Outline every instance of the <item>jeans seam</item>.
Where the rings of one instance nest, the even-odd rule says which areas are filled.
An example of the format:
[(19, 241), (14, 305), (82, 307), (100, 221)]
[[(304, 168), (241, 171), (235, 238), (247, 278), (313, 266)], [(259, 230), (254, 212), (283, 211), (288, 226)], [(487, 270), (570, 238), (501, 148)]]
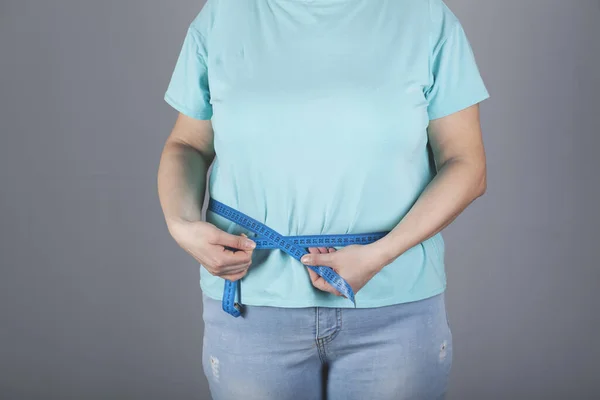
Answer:
[(338, 334), (340, 332), (336, 330), (336, 331), (329, 335), (325, 337), (320, 339), (322, 341), (323, 345), (328, 344), (335, 339), (335, 338)]
[(338, 335), (342, 328), (342, 311), (340, 308), (336, 309), (336, 320), (337, 322), (335, 331), (331, 334), (325, 337), (321, 338), (319, 338), (323, 341), (323, 345), (327, 344), (333, 341)]
[(315, 307), (315, 340), (319, 357), (320, 360), (322, 364), (326, 364), (326, 355), (325, 351), (324, 344), (321, 338), (319, 338), (319, 307)]
[(322, 364), (326, 364), (327, 362), (327, 356), (324, 344), (326, 344), (320, 339), (316, 339), (317, 347), (320, 360)]

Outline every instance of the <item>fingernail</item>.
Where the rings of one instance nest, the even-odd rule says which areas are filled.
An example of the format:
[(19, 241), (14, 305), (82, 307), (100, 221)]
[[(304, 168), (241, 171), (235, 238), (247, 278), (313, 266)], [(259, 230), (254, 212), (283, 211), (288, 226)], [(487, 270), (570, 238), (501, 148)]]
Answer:
[(304, 256), (301, 258), (301, 262), (305, 264), (310, 264), (311, 261), (311, 257), (307, 256)]
[(254, 241), (250, 240), (246, 240), (244, 243), (246, 248), (249, 249), (254, 249), (256, 247), (256, 243)]

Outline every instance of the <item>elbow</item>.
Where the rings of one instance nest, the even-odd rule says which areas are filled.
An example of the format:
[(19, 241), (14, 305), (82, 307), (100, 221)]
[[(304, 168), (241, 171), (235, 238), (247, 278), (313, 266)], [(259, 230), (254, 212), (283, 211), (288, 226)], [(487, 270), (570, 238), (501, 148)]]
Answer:
[(478, 183), (475, 195), (475, 198), (478, 198), (482, 196), (486, 193), (487, 189), (487, 174), (485, 168), (483, 168), (478, 178)]

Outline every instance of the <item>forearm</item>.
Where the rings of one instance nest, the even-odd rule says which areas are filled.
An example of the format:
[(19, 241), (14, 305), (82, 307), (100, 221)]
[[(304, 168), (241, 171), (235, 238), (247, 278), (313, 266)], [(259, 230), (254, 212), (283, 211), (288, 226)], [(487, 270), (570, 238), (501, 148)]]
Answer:
[(180, 221), (199, 221), (201, 217), (201, 210), (205, 195), (207, 172), (212, 160), (204, 156), (199, 151), (188, 145), (169, 141), (165, 146), (162, 154), (158, 172), (158, 192), (161, 205), (168, 226), (171, 231), (174, 224)]
[(472, 202), (485, 192), (485, 166), (477, 163), (459, 159), (447, 161), (440, 169), (438, 173), (427, 187), (407, 214), (390, 233), (378, 241), (372, 244), (377, 253), (383, 257), (382, 265), (387, 265), (409, 249), (436, 234), (448, 225)]

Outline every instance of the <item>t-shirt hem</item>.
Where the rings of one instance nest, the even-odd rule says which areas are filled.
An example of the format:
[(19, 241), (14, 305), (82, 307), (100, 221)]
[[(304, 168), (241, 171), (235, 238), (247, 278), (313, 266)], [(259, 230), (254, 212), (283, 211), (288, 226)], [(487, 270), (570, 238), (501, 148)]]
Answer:
[(164, 97), (165, 102), (166, 102), (172, 107), (179, 112), (185, 115), (195, 119), (202, 120), (210, 120), (212, 117), (212, 109), (197, 110), (195, 111), (190, 108), (185, 106), (174, 99), (167, 93), (166, 93)]
[(458, 103), (452, 107), (441, 108), (437, 109), (430, 109), (428, 114), (430, 120), (438, 119), (455, 113), (463, 110), (471, 106), (478, 104), (482, 102), (490, 97), (489, 93), (486, 90), (479, 94), (479, 95), (461, 103)]
[[(447, 285), (444, 284), (434, 290), (410, 296), (402, 295), (391, 296), (384, 299), (378, 299), (360, 300), (356, 302), (356, 307), (348, 300), (347, 305), (337, 304), (334, 305), (326, 301), (293, 301), (280, 299), (276, 301), (266, 301), (263, 299), (244, 295), (242, 298), (242, 304), (250, 306), (277, 307), (280, 308), (303, 308), (314, 307), (335, 308), (375, 308), (413, 302), (430, 298), (445, 292)], [(202, 287), (202, 292), (209, 298), (220, 301), (222, 300), (222, 293), (216, 294)]]

